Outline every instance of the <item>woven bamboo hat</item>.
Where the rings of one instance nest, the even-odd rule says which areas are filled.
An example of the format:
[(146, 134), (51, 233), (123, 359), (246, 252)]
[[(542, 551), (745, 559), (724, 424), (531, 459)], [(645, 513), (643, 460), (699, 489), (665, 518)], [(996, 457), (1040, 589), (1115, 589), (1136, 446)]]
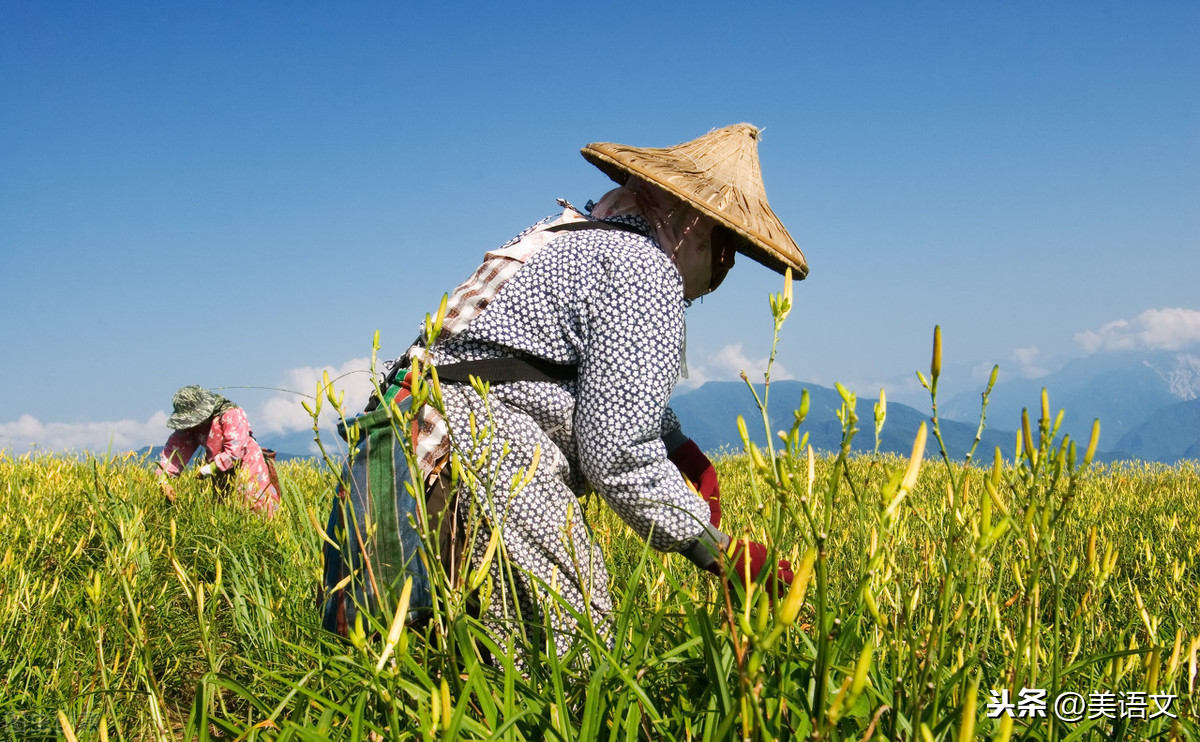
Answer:
[(768, 204), (758, 159), (757, 146), (760, 130), (752, 125), (744, 123), (714, 130), (697, 139), (668, 148), (639, 148), (611, 143), (592, 143), (580, 150), (584, 157), (619, 184), (624, 185), (631, 175), (635, 175), (671, 193), (731, 229), (739, 238), (738, 251), (782, 274), (790, 266), (794, 279), (803, 279), (808, 273), (808, 261)]

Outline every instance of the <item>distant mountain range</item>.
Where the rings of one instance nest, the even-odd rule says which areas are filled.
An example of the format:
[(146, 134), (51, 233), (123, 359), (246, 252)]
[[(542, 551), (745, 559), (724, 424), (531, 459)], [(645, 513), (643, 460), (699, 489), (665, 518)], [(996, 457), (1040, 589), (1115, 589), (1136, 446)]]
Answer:
[[(1175, 351), (1142, 352), (1128, 351), (1100, 353), (1071, 361), (1060, 370), (1039, 378), (1003, 381), (1003, 375), (990, 396), (987, 419), (1000, 427), (1019, 428), (1022, 408), (1029, 408), (1031, 421), (1040, 416), (1041, 389), (1046, 388), (1052, 416), (1064, 410), (1061, 432), (1084, 444), (1089, 437), (1093, 419), (1101, 419), (1101, 433), (1098, 449), (1105, 459), (1135, 459), (1171, 463), (1183, 458), (1197, 458), (1200, 446), (1200, 357), (1189, 352)], [(980, 397), (979, 391), (957, 395), (943, 404), (940, 413), (947, 419), (968, 420), (978, 416)]]
[[(987, 462), (998, 445), (1004, 455), (1011, 458), (1023, 408), (1028, 408), (1032, 424), (1037, 424), (1042, 387), (1047, 389), (1052, 416), (1065, 409), (1060, 435), (1069, 434), (1081, 448), (1086, 445), (1094, 418), (1102, 419), (1098, 460), (1135, 459), (1171, 463), (1187, 458), (1200, 460), (1200, 357), (1187, 352), (1099, 353), (1072, 361), (1058, 371), (1040, 378), (1006, 380), (1003, 374), (990, 395), (985, 429), (974, 458)], [(766, 434), (751, 391), (743, 382), (709, 382), (695, 389), (675, 394), (671, 403), (686, 432), (704, 451), (742, 451), (736, 420), (740, 414), (745, 420), (750, 438), (764, 446)], [(790, 430), (803, 388), (810, 392), (810, 411), (801, 429), (818, 451), (835, 451), (840, 447), (841, 425), (836, 416), (843, 401), (835, 389), (790, 380), (772, 382), (769, 401), (772, 432)], [(940, 400), (941, 430), (951, 459), (960, 461), (974, 442), (980, 416), (981, 389)], [(889, 400), (879, 450), (908, 456), (919, 422), (930, 419), (929, 411)], [(280, 452), (279, 457), (312, 456), (312, 432), (303, 431), (286, 435), (258, 436), (263, 444)], [(868, 452), (874, 448), (873, 409), (877, 397), (857, 399), (858, 432), (853, 441), (853, 451)], [(342, 441), (329, 432), (331, 453), (342, 449)], [(936, 443), (931, 436), (926, 450), (931, 455), (936, 454)], [(762, 384), (754, 386), (761, 397)]]
[[(766, 435), (761, 414), (747, 385), (741, 382), (709, 382), (695, 389), (675, 396), (670, 405), (679, 418), (684, 431), (702, 450), (742, 452), (742, 446), (736, 422), (739, 415), (743, 417), (750, 439), (760, 446), (765, 445)], [(843, 400), (835, 389), (789, 380), (772, 382), (768, 402), (771, 429), (778, 445), (777, 432), (791, 430), (804, 388), (809, 392), (809, 410), (799, 432), (809, 434), (809, 442), (817, 451), (837, 451), (841, 446), (842, 426), (837, 416)], [(880, 437), (880, 451), (910, 456), (918, 426), (930, 416), (910, 406), (889, 401)], [(941, 430), (950, 458), (961, 461), (974, 442), (979, 423), (942, 420)], [(860, 453), (872, 451), (875, 447), (874, 410), (877, 398), (857, 398), (858, 432), (852, 440), (852, 450)], [(974, 456), (990, 460), (995, 445), (1007, 452), (1012, 450), (1015, 433), (986, 429)], [(938, 451), (931, 434), (927, 447), (930, 456)], [(754, 385), (761, 399), (764, 390), (763, 385)]]

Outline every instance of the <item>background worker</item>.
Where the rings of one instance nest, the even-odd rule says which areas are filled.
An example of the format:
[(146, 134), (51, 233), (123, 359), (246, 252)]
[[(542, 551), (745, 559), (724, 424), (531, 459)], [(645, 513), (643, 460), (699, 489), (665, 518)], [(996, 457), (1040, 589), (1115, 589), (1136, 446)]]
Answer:
[(169, 500), (174, 500), (174, 491), (167, 479), (179, 476), (199, 446), (204, 448), (206, 462), (197, 469), (197, 476), (211, 481), (219, 496), (226, 496), (235, 493), (255, 511), (273, 515), (279, 506), (280, 496), (278, 481), (264, 451), (254, 438), (244, 411), (229, 399), (195, 385), (180, 388), (173, 397), (173, 413), (166, 424), (176, 431), (169, 436), (158, 463), (158, 482)]

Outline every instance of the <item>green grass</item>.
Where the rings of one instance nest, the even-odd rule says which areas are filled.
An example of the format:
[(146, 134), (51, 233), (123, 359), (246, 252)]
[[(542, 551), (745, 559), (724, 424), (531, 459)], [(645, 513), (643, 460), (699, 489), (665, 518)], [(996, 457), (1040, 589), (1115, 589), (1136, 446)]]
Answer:
[[(211, 728), (231, 738), (266, 720), (303, 738), (353, 738), (353, 722), (415, 738), (431, 737), (444, 679), (458, 737), (533, 739), (559, 728), (561, 738), (719, 739), (740, 736), (746, 719), (752, 733), (804, 736), (816, 714), (830, 709), (868, 642), (874, 647), (863, 690), (853, 703), (843, 702), (829, 736), (861, 739), (880, 708), (874, 738), (916, 738), (923, 723), (935, 739), (957, 736), (965, 694), (980, 676), (983, 689), (1007, 687), (1011, 673), (1022, 673), (1021, 685), (1050, 687), (1057, 658), (1061, 687), (1082, 692), (1146, 690), (1156, 661), (1159, 692), (1176, 693), (1175, 714), (1191, 714), (1200, 619), (1197, 553), (1200, 543), (1200, 474), (1195, 467), (1114, 465), (1093, 470), (1079, 481), (1070, 511), (1054, 528), (1052, 559), (1039, 565), (1031, 538), (1007, 535), (976, 563), (969, 555), (980, 502), (949, 503), (946, 472), (930, 465), (886, 537), (852, 496), (835, 512), (825, 547), (826, 617), (818, 620), (813, 587), (796, 623), (765, 648), (776, 619), (762, 603), (751, 607), (750, 621), (728, 620), (717, 581), (676, 556), (651, 553), (598, 503), (589, 503), (589, 515), (609, 557), (618, 614), (616, 651), (583, 667), (542, 667), (530, 677), (461, 659), (491, 640), (465, 617), (447, 619), (447, 636), (411, 636), (397, 666), (374, 673), (382, 639), (353, 646), (322, 640), (318, 628), (319, 539), (306, 513), (325, 508), (327, 481), (312, 463), (288, 462), (280, 467), (290, 498), (282, 518), (268, 522), (230, 504), (213, 505), (203, 485), (184, 479), (178, 506), (166, 508), (141, 460), (2, 459), (0, 463), (0, 524), (12, 535), (0, 565), (0, 731), (63, 709), (68, 719), (95, 723), (102, 714), (110, 739), (181, 738), (206, 704)], [(762, 523), (772, 501), (753, 499), (751, 463), (745, 456), (719, 460), (727, 524)], [(908, 463), (892, 458), (846, 461), (852, 481), (885, 481)], [(1146, 738), (1169, 731), (1169, 724), (1150, 722), (1124, 729), (1107, 722), (1086, 727), (1107, 738)], [(814, 707), (814, 668), (820, 646), (816, 625), (827, 631), (827, 701)], [(785, 530), (777, 545), (794, 556), (809, 544), (805, 533)], [(815, 460), (815, 481), (826, 481), (840, 464), (831, 456)], [(999, 729), (982, 715), (987, 693), (979, 701), (976, 732), (989, 738)], [(985, 471), (972, 470), (968, 491), (986, 494)], [(1017, 734), (1050, 736), (1049, 726), (1018, 723)], [(268, 738), (282, 734), (265, 724), (254, 734)], [(1180, 732), (1195, 737), (1195, 722), (1187, 719)], [(864, 597), (869, 591), (880, 615), (877, 620)], [(1061, 739), (1087, 725), (1060, 728)], [(1047, 575), (1057, 571), (1057, 599)], [(388, 705), (404, 706), (389, 720)]]
[[(303, 460), (279, 465), (286, 498), (279, 518), (265, 520), (232, 503), (214, 503), (206, 484), (184, 476), (169, 507), (155, 486), (148, 462), (138, 458), (0, 457), (0, 527), (8, 537), (0, 563), (0, 739), (63, 738), (132, 740), (191, 739), (347, 740), (382, 739), (634, 740), (819, 739), (958, 740), (981, 739), (1200, 739), (1195, 706), (1200, 627), (1200, 471), (1192, 464), (1086, 466), (1090, 454), (1059, 438), (1046, 396), (1013, 448), (968, 466), (939, 457), (937, 425), (914, 432), (914, 458), (848, 455), (849, 441), (886, 423), (882, 405), (861, 434), (854, 395), (843, 389), (843, 452), (815, 457), (804, 443), (803, 410), (785, 412), (788, 425), (769, 450), (719, 458), (725, 527), (769, 544), (799, 568), (792, 592), (772, 603), (758, 585), (743, 596), (676, 556), (651, 552), (595, 496), (585, 501), (586, 515), (609, 560), (615, 609), (610, 643), (581, 619), (575, 650), (563, 657), (515, 637), (501, 644), (468, 614), (461, 590), (440, 582), (436, 615), (419, 629), (405, 626), (394, 606), (345, 641), (319, 631), (320, 532), (334, 483), (326, 468)], [(992, 692), (1039, 688), (1096, 702), (1111, 694), (1145, 700), (1172, 695), (1171, 717), (1151, 718), (988, 718)], [(939, 351), (924, 379), (936, 401)], [(786, 314), (785, 297), (772, 297), (778, 325)], [(524, 671), (511, 658), (534, 657)]]

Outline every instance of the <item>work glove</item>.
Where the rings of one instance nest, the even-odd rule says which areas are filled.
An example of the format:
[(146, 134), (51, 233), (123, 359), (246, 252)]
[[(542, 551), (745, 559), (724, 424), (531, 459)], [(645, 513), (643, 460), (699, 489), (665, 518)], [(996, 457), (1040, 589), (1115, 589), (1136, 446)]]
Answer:
[(158, 485), (168, 503), (174, 504), (176, 500), (176, 494), (172, 486), (166, 478), (160, 478), (157, 482)]
[(718, 479), (714, 466), (693, 440), (689, 439), (674, 450), (668, 456), (685, 478), (689, 480), (698, 492), (708, 503), (710, 511), (710, 520), (713, 527), (719, 528), (721, 517), (721, 509)]
[[(732, 584), (736, 582), (744, 587), (757, 579), (762, 571), (769, 568), (767, 562), (767, 549), (763, 544), (745, 539), (740, 539), (735, 544), (733, 553), (727, 564), (725, 578)], [(793, 579), (793, 572), (789, 560), (779, 560), (772, 577), (768, 576), (764, 583), (769, 595), (773, 599), (785, 594)], [(717, 565), (715, 561), (710, 571), (719, 574)]]
[(198, 476), (203, 479), (211, 476), (217, 473), (218, 471), (214, 464), (208, 463), (200, 467), (198, 471)]

